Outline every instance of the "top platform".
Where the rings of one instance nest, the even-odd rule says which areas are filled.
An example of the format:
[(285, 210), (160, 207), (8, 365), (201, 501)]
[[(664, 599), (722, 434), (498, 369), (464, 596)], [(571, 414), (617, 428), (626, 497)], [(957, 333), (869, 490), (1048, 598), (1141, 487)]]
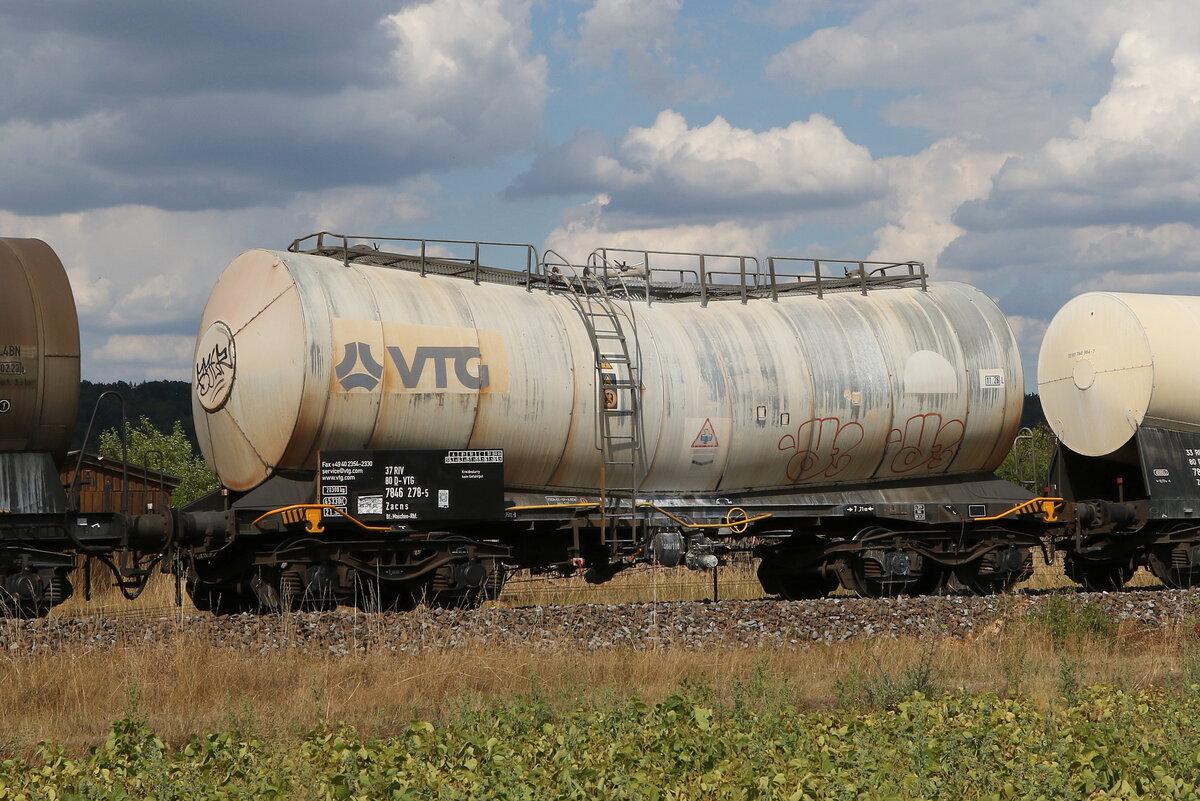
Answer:
[(782, 295), (817, 295), (896, 288), (927, 289), (927, 275), (923, 262), (883, 262), (770, 256), (765, 259), (743, 255), (600, 248), (592, 252), (584, 265), (569, 262), (551, 249), (540, 255), (534, 245), (483, 241), (357, 236), (321, 231), (293, 241), (287, 250), (338, 259), (345, 264), (367, 264), (468, 280), (551, 291), (576, 291), (589, 285), (613, 295), (649, 301), (706, 303), (711, 300), (777, 299)]

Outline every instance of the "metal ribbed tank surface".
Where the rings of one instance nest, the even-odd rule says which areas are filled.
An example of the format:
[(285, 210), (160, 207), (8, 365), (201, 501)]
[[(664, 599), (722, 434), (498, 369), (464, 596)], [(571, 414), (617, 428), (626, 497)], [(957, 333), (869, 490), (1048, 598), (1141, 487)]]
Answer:
[(0, 286), (5, 290), (0, 305), (0, 452), (50, 451), (58, 460), (67, 452), (74, 429), (78, 409), (80, 370), (80, 346), (77, 315), (71, 288), (62, 264), (50, 246), (36, 239), (0, 238)]
[[(212, 292), (199, 329), (192, 400), (201, 450), (227, 487), (246, 491), (278, 472), (312, 471), (320, 450), (502, 448), (509, 487), (581, 489), (599, 487), (597, 359), (581, 307), (565, 292), (374, 266), (308, 253), (257, 250), (244, 253), (227, 268)], [(643, 492), (714, 492), (804, 488), (989, 471), (999, 464), (1013, 443), (1023, 400), (1023, 377), (1014, 337), (996, 304), (974, 287), (949, 283), (845, 292), (702, 302), (621, 301), (639, 364)]]
[(1142, 425), (1181, 431), (1200, 432), (1200, 372), (1196, 368), (1196, 343), (1200, 341), (1200, 297), (1124, 293), (1092, 292), (1073, 298), (1053, 317), (1043, 340), (1038, 363), (1038, 383), (1042, 405), (1049, 425), (1067, 448), (1086, 456), (1103, 456), (1114, 452), (1128, 442)]

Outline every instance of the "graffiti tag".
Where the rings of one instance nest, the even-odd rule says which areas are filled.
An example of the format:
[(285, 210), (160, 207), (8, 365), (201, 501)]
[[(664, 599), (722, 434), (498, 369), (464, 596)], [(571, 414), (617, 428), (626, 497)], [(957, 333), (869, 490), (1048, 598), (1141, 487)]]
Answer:
[(230, 348), (217, 343), (213, 346), (212, 350), (195, 363), (196, 383), (197, 393), (203, 400), (220, 394), (233, 370), (234, 366), (231, 356)]
[(842, 423), (839, 417), (812, 418), (802, 423), (795, 434), (783, 435), (778, 444), (778, 449), (785, 452), (792, 451), (786, 469), (788, 480), (794, 483), (819, 477), (832, 478), (844, 471), (852, 462), (855, 450), (866, 436), (863, 427), (859, 422)]
[(907, 420), (902, 428), (894, 428), (888, 433), (885, 461), (892, 473), (904, 473), (919, 469), (937, 471), (947, 466), (954, 457), (965, 432), (965, 426), (962, 420), (954, 419), (945, 420), (940, 413), (916, 414)]

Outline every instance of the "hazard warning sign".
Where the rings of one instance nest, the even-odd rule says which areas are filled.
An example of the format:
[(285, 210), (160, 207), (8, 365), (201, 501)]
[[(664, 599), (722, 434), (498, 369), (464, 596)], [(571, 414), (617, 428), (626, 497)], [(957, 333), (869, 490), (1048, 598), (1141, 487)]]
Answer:
[(692, 448), (703, 448), (712, 447), (714, 448), (719, 446), (715, 430), (710, 418), (706, 418), (700, 430), (692, 444)]
[(604, 408), (608, 410), (619, 409), (619, 397), (615, 388), (608, 385), (615, 385), (617, 380), (616, 373), (602, 372), (601, 376), (603, 387), (602, 391)]

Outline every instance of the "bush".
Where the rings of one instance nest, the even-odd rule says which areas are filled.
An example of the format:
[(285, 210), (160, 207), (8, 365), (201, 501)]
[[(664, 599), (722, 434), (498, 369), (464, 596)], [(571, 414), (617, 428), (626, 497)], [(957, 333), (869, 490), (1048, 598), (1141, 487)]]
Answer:
[[(218, 480), (202, 459), (194, 453), (180, 421), (176, 421), (169, 433), (160, 432), (147, 418), (142, 417), (137, 425), (127, 424), (126, 449), (129, 462), (179, 477), (182, 481), (172, 496), (172, 506), (181, 507), (218, 488)], [(99, 450), (103, 457), (119, 460), (122, 455), (121, 441), (118, 429), (113, 428), (100, 433)]]
[(936, 647), (932, 642), (921, 649), (918, 660), (898, 668), (889, 669), (876, 657), (868, 667), (864, 668), (856, 664), (852, 665), (846, 677), (835, 682), (835, 693), (841, 708), (851, 710), (883, 710), (896, 708), (900, 702), (916, 694), (928, 697), (942, 694), (944, 690), (939, 681), (939, 673), (935, 667)]
[(1043, 599), (1027, 616), (1027, 623), (1044, 632), (1057, 647), (1089, 641), (1114, 641), (1117, 633), (1117, 624), (1102, 606), (1092, 601), (1080, 602), (1067, 595), (1053, 595)]

